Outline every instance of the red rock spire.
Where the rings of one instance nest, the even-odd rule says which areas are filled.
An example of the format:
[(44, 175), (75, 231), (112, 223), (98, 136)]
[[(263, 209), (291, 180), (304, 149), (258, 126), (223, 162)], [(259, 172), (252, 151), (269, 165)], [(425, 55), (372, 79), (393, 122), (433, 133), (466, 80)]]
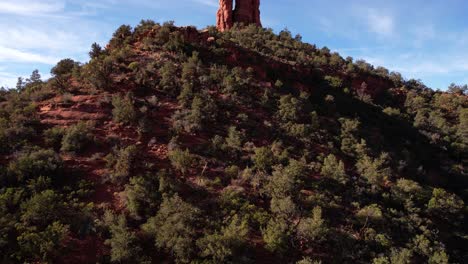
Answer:
[(234, 0), (219, 0), (219, 9), (217, 15), (217, 26), (218, 30), (223, 31), (231, 28), (234, 23), (255, 24), (261, 27), (260, 12), (260, 0), (236, 0), (235, 8), (233, 11), (233, 4)]

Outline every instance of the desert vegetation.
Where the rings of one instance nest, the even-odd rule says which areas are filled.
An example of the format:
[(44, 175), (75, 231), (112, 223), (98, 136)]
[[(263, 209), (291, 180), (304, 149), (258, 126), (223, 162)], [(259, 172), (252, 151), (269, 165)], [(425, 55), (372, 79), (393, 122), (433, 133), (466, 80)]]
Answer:
[(28, 80), (19, 82), (18, 88), (0, 91), (0, 263), (293, 263), (463, 263), (467, 261), (468, 236), (467, 227), (468, 178), (466, 170), (468, 139), (467, 86), (452, 85), (446, 92), (431, 90), (419, 81), (404, 79), (400, 74), (337, 54), (304, 42), (285, 29), (279, 33), (252, 25), (219, 32), (211, 26), (202, 32), (190, 27), (178, 28), (171, 22), (161, 24), (146, 19), (134, 28), (124, 25), (116, 31), (105, 49), (93, 43), (88, 63), (83, 64), (67, 59), (60, 61), (52, 71), (52, 78), (44, 82), (37, 71)]

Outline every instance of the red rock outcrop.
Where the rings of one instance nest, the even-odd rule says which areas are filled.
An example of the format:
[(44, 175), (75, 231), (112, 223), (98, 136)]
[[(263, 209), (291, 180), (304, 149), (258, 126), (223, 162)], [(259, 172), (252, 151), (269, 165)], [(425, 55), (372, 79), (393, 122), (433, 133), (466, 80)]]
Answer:
[(234, 0), (219, 0), (219, 9), (217, 13), (217, 26), (218, 30), (222, 31), (230, 29), (235, 23), (250, 24), (255, 24), (261, 27), (260, 12), (260, 0), (235, 0), (235, 10), (233, 7)]
[(260, 15), (260, 0), (237, 0), (234, 12), (234, 23), (236, 22), (240, 23), (249, 24), (257, 24), (255, 25), (261, 26)]
[(217, 26), (218, 30), (223, 31), (228, 29), (232, 27), (233, 23), (233, 0), (220, 0), (219, 3), (219, 9), (217, 13)]

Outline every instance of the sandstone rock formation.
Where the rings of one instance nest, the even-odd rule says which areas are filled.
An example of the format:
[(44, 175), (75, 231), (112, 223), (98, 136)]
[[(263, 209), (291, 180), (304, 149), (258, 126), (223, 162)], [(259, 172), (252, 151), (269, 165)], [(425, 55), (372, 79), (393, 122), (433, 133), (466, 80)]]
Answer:
[(218, 30), (222, 31), (230, 29), (235, 23), (251, 24), (255, 24), (261, 27), (260, 14), (260, 0), (235, 0), (235, 10), (233, 7), (234, 0), (219, 0), (219, 9), (217, 15), (217, 26)]
[(237, 0), (234, 12), (234, 22), (242, 23), (247, 24), (256, 24), (260, 26), (261, 26), (260, 15), (260, 9), (259, 11), (260, 4), (260, 0)]
[(218, 30), (223, 31), (228, 29), (232, 27), (233, 23), (233, 0), (220, 0), (219, 3), (219, 9), (217, 13), (217, 26)]

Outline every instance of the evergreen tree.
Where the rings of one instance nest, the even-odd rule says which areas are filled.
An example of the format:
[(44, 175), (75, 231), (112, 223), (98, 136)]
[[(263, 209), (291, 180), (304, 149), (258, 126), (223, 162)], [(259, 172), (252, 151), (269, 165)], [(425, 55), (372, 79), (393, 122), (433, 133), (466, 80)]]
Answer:
[(200, 210), (185, 202), (177, 195), (170, 197), (165, 197), (157, 214), (148, 220), (148, 221), (143, 227), (146, 233), (153, 235), (155, 238), (155, 243), (158, 248), (164, 249), (175, 256), (178, 260), (184, 263), (188, 262), (195, 252), (194, 244), (194, 240), (196, 228), (195, 224), (198, 220), (200, 214)]

